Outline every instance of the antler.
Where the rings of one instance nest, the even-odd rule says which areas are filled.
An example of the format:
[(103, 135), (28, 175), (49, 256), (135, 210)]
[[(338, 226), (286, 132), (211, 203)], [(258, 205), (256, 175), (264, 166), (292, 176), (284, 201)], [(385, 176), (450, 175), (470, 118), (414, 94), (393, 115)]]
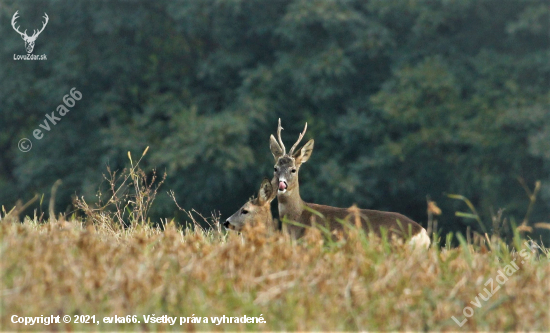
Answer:
[(15, 23), (16, 25), (16, 20), (20, 17), (16, 16), (18, 15), (18, 11), (16, 11), (12, 18), (12, 21), (11, 21), (13, 29), (17, 32), (22, 36), (25, 35), (23, 36), (29, 37), (26, 34), (26, 29), (24, 33), (20, 32), (18, 29), (19, 27), (16, 28)]
[(33, 30), (33, 35), (30, 38), (35, 37), (35, 38), (39, 36), (44, 29), (47, 24), (49, 20), (49, 18), (47, 14), (45, 12), (45, 15), (43, 17), (45, 18), (45, 22), (43, 22), (43, 26), (38, 32), (34, 32), (36, 30)]
[(307, 123), (306, 121), (305, 127), (303, 131), (300, 135), (297, 141), (291, 148), (289, 152), (289, 155), (293, 156), (292, 155), (300, 142), (302, 139), (307, 129)]
[(281, 138), (281, 130), (283, 130), (283, 129), (281, 125), (281, 120), (279, 117), (277, 133), (278, 137), (278, 141), (281, 149), (282, 149), (282, 155), (285, 155), (286, 153), (286, 149)]

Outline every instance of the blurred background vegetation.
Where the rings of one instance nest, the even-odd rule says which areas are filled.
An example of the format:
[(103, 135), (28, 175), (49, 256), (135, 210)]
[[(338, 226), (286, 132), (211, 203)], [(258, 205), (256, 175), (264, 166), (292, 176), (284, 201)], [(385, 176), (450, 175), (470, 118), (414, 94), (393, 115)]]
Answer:
[[(525, 215), (530, 201), (518, 178), (533, 190), (536, 179), (543, 182), (531, 216), (532, 223), (550, 221), (550, 80), (549, 11), (548, 1), (494, 0), (292, 0), (82, 1), (0, 0), (0, 78), (0, 202), (7, 208), (38, 193), (48, 202), (50, 190), (57, 178), (63, 181), (57, 193), (56, 211), (74, 212), (73, 197), (77, 195), (93, 201), (109, 165), (114, 171), (128, 166), (127, 150), (138, 156), (150, 145), (141, 167), (168, 175), (152, 209), (152, 220), (176, 216), (183, 222), (184, 218), (166, 192), (173, 189), (181, 207), (205, 214), (220, 211), (223, 219), (231, 214), (256, 191), (263, 177), (272, 175), (273, 159), (268, 146), (269, 135), (275, 132), (278, 117), (283, 120), (283, 139), (291, 145), (307, 120), (309, 129), (305, 139), (315, 138), (315, 151), (301, 172), (301, 192), (306, 201), (346, 207), (355, 203), (364, 208), (398, 211), (426, 225), (426, 196), (436, 201), (443, 212), (438, 225), (445, 231), (464, 230), (468, 224), (477, 231), (475, 221), (454, 216), (456, 210), (468, 211), (464, 203), (447, 197), (447, 192), (468, 196), (487, 222), (491, 212), (501, 208), (519, 224)], [(36, 42), (34, 54), (47, 54), (48, 61), (13, 61), (13, 54), (25, 54), (24, 42), (9, 24), (18, 9), (22, 30), (40, 28), (44, 11), (49, 15), (49, 23)], [(59, 104), (73, 86), (84, 96), (68, 114), (38, 141), (31, 134)], [(25, 136), (33, 141), (32, 151), (21, 153), (16, 144)], [(41, 209), (38, 202), (27, 210)]]

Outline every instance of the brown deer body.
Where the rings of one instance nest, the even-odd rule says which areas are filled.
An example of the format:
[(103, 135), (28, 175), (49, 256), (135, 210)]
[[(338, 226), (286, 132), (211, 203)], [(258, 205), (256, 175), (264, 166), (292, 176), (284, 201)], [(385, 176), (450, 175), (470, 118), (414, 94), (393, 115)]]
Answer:
[(274, 199), (276, 195), (275, 189), (272, 183), (273, 182), (266, 178), (263, 181), (260, 187), (257, 198), (251, 199), (246, 203), (236, 212), (225, 221), (224, 227), (231, 230), (241, 231), (245, 224), (265, 223), (267, 229), (275, 230), (273, 218), (271, 211), (271, 203)]
[[(309, 227), (315, 223), (322, 225), (327, 222), (330, 230), (342, 230), (346, 227), (338, 219), (348, 221), (358, 215), (361, 221), (361, 226), (368, 232), (373, 232), (380, 235), (380, 228), (385, 228), (390, 236), (404, 237), (408, 235), (410, 229), (411, 243), (418, 243), (429, 247), (430, 240), (425, 230), (422, 226), (405, 216), (398, 213), (354, 208), (340, 208), (304, 202), (300, 196), (298, 175), (299, 167), (310, 158), (314, 144), (314, 139), (310, 140), (299, 150), (294, 152), (307, 129), (307, 122), (304, 130), (300, 135), (298, 140), (287, 154), (280, 134), (282, 129), (279, 118), (278, 135), (278, 142), (272, 134), (270, 140), (270, 148), (276, 163), (274, 169), (274, 181), (278, 188), (277, 193), (279, 216)], [(301, 237), (305, 229), (300, 226), (288, 225), (289, 230), (293, 237)], [(318, 217), (312, 210), (322, 214), (323, 218)]]

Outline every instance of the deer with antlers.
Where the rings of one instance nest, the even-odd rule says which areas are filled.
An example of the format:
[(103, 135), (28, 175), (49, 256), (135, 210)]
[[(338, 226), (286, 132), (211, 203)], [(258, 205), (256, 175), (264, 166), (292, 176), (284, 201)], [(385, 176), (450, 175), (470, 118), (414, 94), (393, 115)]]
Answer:
[(35, 42), (37, 38), (42, 32), (47, 24), (49, 20), (48, 14), (44, 13), (45, 22), (43, 22), (43, 27), (38, 31), (35, 29), (32, 36), (28, 36), (26, 33), (27, 29), (23, 32), (19, 32), (19, 27), (16, 27), (16, 21), (18, 17), (18, 11), (16, 11), (12, 18), (12, 19), (11, 23), (13, 28), (16, 32), (20, 34), (25, 43), (25, 47), (28, 54), (32, 53), (34, 48)]
[[(356, 214), (360, 217), (361, 226), (368, 232), (372, 231), (377, 234), (381, 234), (380, 228), (386, 228), (389, 236), (406, 237), (410, 231), (411, 238), (410, 243), (428, 247), (430, 240), (425, 229), (420, 225), (407, 217), (398, 213), (364, 209), (340, 208), (304, 202), (300, 196), (298, 175), (301, 165), (310, 159), (314, 145), (314, 139), (309, 140), (300, 150), (296, 150), (307, 129), (307, 124), (296, 142), (287, 153), (281, 137), (281, 120), (279, 119), (277, 132), (278, 140), (271, 134), (270, 141), (270, 148), (276, 163), (274, 167), (274, 182), (277, 187), (277, 193), (279, 218), (296, 222), (300, 225), (311, 226), (316, 223), (323, 225), (326, 221), (330, 230), (344, 230), (344, 225), (340, 222), (348, 220)], [(288, 229), (293, 237), (301, 237), (305, 229), (301, 226), (289, 225)], [(320, 220), (316, 212), (322, 214), (324, 222)]]

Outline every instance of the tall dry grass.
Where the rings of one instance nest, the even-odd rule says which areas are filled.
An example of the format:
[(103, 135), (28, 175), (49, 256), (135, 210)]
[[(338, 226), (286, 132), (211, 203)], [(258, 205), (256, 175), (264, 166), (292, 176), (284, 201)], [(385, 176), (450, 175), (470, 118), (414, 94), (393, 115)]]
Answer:
[[(184, 229), (169, 221), (154, 227), (148, 220), (146, 211), (153, 202), (158, 186), (137, 168), (138, 161), (119, 177), (111, 174), (107, 199), (95, 206), (87, 204), (82, 197), (76, 203), (86, 215), (82, 218), (61, 216), (45, 222), (40, 217), (26, 218), (21, 222), (8, 212), (0, 213), (0, 275), (1, 287), (0, 321), (2, 330), (17, 331), (68, 330), (74, 331), (153, 330), (270, 330), (327, 330), (490, 331), (547, 331), (550, 327), (550, 252), (544, 247), (527, 246), (516, 230), (510, 242), (505, 242), (498, 237), (459, 237), (460, 247), (451, 247), (452, 235), (447, 235), (442, 248), (435, 244), (428, 250), (412, 250), (406, 245), (367, 236), (359, 230), (351, 228), (345, 238), (325, 235), (323, 230), (312, 228), (297, 242), (284, 233), (268, 231), (261, 225), (246, 227), (242, 234), (222, 231), (214, 219), (214, 228), (204, 230), (194, 218), (190, 228)], [(67, 323), (27, 326), (10, 322), (13, 315), (35, 317), (54, 315), (95, 315), (100, 325)], [(489, 278), (494, 279), (514, 259), (519, 268), (487, 301), (480, 300), (480, 308), (471, 304), (479, 293), (483, 293)], [(175, 317), (208, 317), (209, 323), (174, 325), (145, 323), (143, 316), (153, 315), (157, 317), (164, 315)], [(267, 321), (263, 324), (213, 324), (209, 317), (261, 316)], [(135, 315), (142, 323), (103, 324), (102, 317)], [(471, 306), (475, 312), (461, 328), (451, 318), (464, 319), (463, 308)], [(520, 256), (522, 250), (530, 255), (528, 259)]]
[[(59, 221), (41, 224), (28, 219), (23, 223), (0, 223), (2, 302), (1, 321), (3, 330), (194, 330), (464, 330), (494, 331), (499, 330), (541, 331), (549, 329), (550, 269), (546, 255), (541, 251), (522, 264), (518, 259), (519, 270), (479, 309), (469, 304), (483, 289), (488, 278), (492, 278), (519, 253), (502, 244), (484, 253), (465, 243), (454, 250), (434, 247), (427, 251), (411, 251), (407, 245), (391, 244), (358, 234), (328, 244), (318, 230), (310, 230), (304, 238), (297, 242), (280, 233), (269, 233), (261, 226), (249, 228), (241, 235), (194, 229), (182, 230), (169, 223), (163, 229), (140, 225), (115, 231), (109, 227), (72, 221)], [(141, 324), (64, 324), (27, 326), (10, 323), (13, 314), (20, 316), (73, 315), (120, 316), (137, 315)], [(182, 325), (145, 324), (142, 315), (175, 316), (264, 316), (266, 324), (186, 324)], [(476, 312), (460, 329), (450, 316), (462, 320), (464, 306), (472, 306)]]

